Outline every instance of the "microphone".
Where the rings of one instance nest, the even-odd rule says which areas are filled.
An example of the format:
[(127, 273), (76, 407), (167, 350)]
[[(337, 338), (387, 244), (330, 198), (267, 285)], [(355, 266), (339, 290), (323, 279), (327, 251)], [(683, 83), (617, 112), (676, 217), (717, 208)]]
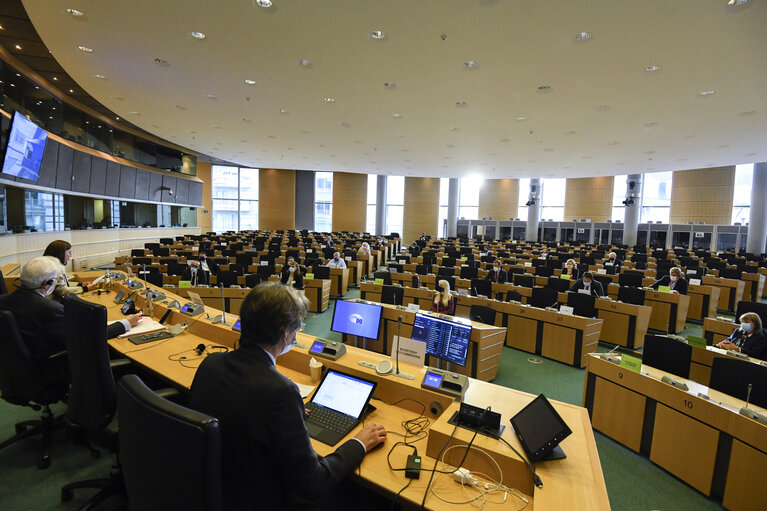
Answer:
[(399, 354), (401, 337), (400, 336), (400, 332), (402, 324), (403, 319), (402, 315), (398, 315), (397, 336), (397, 347), (395, 357), (396, 370), (393, 375), (409, 380), (413, 380), (415, 377), (409, 374), (400, 372), (399, 367)]
[[(402, 316), (400, 315), (399, 314), (398, 319), (397, 334), (398, 338), (396, 356), (396, 374), (400, 374), (399, 365), (399, 359), (400, 337), (400, 333), (402, 322)], [(751, 387), (749, 384), (749, 395), (750, 397), (750, 393)]]

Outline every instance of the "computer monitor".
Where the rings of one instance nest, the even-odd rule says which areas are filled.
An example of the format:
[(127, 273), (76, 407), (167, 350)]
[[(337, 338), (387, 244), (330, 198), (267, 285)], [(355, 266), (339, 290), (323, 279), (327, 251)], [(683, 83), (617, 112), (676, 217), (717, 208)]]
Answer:
[(514, 275), (513, 282), (516, 285), (524, 287), (533, 288), (535, 280), (532, 275)]
[(455, 272), (453, 267), (446, 267), (442, 266), (438, 268), (438, 276), (443, 277), (453, 277), (455, 276)]
[(382, 293), (381, 302), (386, 304), (397, 305), (403, 305), (404, 293), (404, 288), (400, 286), (388, 285), (384, 285), (382, 288)]
[(534, 287), (532, 290), (532, 294), (527, 303), (535, 307), (541, 308), (552, 307), (556, 307), (558, 299), (558, 291), (554, 289), (546, 287)]
[(374, 279), (382, 279), (384, 285), (392, 285), (392, 281), (391, 274), (389, 271), (377, 271), (375, 272), (374, 273)]
[(334, 309), (331, 326), (331, 330), (338, 333), (373, 339), (377, 339), (381, 321), (382, 307), (383, 306), (364, 302), (341, 300), (337, 300)]
[(2, 169), (2, 173), (36, 182), (38, 181), (40, 168), (47, 139), (48, 133), (17, 111), (14, 115), (8, 140)]
[(425, 354), (465, 367), (472, 327), (468, 321), (457, 318), (447, 320), (420, 313), (416, 315), (411, 336), (413, 340), (426, 342)]
[(389, 263), (388, 266), (389, 271), (392, 272), (399, 273), (403, 273), (404, 271), (404, 266), (401, 264)]
[(474, 296), (482, 295), (492, 299), (492, 282), (488, 280), (484, 279), (473, 278), (471, 281), (471, 295)]
[(644, 277), (643, 273), (630, 271), (625, 271), (619, 275), (618, 280), (620, 286), (628, 286), (638, 288), (642, 288), (642, 281)]
[(621, 286), (618, 291), (617, 299), (622, 302), (625, 303), (637, 305), (644, 305), (645, 295), (645, 290), (641, 288), (635, 287), (631, 287)]
[(592, 318), (595, 316), (595, 297), (589, 294), (569, 292), (567, 298), (567, 306), (574, 308), (573, 313), (576, 315)]

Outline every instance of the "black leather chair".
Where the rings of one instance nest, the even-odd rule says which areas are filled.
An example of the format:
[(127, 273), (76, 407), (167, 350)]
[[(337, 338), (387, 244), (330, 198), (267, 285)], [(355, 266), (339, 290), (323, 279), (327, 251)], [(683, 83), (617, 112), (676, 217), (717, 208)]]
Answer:
[(767, 407), (767, 367), (761, 366), (748, 361), (725, 357), (716, 357), (712, 362), (712, 369), (709, 384), (709, 388), (722, 392), (742, 400), (746, 400), (748, 395), (748, 385), (753, 385), (749, 402), (760, 407)]
[(512, 290), (508, 290), (506, 294), (506, 296), (505, 301), (509, 302), (510, 301), (514, 301), (521, 302), (522, 300), (522, 296), (518, 291)]
[(43, 439), (41, 452), (37, 467), (43, 469), (50, 466), (52, 439), (52, 434), (55, 429), (64, 425), (61, 418), (54, 418), (49, 406), (59, 401), (67, 394), (65, 351), (55, 354), (48, 358), (42, 368), (34, 362), (18, 331), (13, 315), (7, 311), (0, 311), (0, 397), (11, 404), (30, 407), (36, 411), (42, 410), (41, 419), (20, 422), (15, 425), (16, 435), (0, 444), (0, 449), (34, 435), (41, 434)]
[(2, 271), (0, 271), (0, 295), (8, 293), (6, 285)]
[(186, 408), (165, 399), (152, 391), (136, 375), (127, 375), (120, 380), (117, 387), (118, 412), (120, 419), (121, 460), (126, 491), (131, 509), (146, 511), (164, 511), (170, 509), (188, 509), (215, 511), (222, 509), (220, 462), (220, 430), (218, 420), (200, 412)]
[(481, 305), (471, 305), (470, 312), (470, 320), (490, 325), (495, 325), (496, 312), (493, 308)]
[(159, 273), (148, 273), (141, 276), (148, 282), (148, 283), (158, 287), (163, 287), (163, 275)]
[(692, 349), (690, 345), (669, 337), (647, 334), (645, 338), (642, 354), (642, 363), (661, 370), (674, 374), (683, 378), (688, 379), (690, 370)]
[(252, 288), (259, 284), (261, 280), (261, 277), (257, 274), (246, 274), (245, 277), (245, 284), (247, 288)]

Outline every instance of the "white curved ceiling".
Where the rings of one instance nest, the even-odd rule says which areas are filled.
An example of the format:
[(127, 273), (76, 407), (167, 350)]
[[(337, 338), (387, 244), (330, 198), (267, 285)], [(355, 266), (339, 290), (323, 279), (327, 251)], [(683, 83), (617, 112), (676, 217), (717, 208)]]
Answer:
[[(549, 0), (374, 0), (274, 0), (271, 8), (258, 7), (253, 0), (133, 0), (121, 3), (98, 0), (25, 0), (24, 5), (39, 34), (61, 65), (85, 90), (115, 112), (147, 130), (180, 145), (247, 166), (456, 177), (478, 174), (488, 177), (575, 177), (696, 168), (767, 160), (767, 6), (763, 0), (753, 0), (740, 7), (727, 7), (727, 0)], [(578, 42), (576, 33), (590, 31), (592, 38)], [(85, 16), (73, 17), (64, 8), (78, 8)], [(377, 29), (386, 35), (378, 41), (369, 35)], [(206, 34), (202, 41), (189, 36), (194, 30)], [(651, 65), (662, 66), (658, 72), (645, 71)], [(478, 64), (468, 70), (464, 63), (471, 60)]]

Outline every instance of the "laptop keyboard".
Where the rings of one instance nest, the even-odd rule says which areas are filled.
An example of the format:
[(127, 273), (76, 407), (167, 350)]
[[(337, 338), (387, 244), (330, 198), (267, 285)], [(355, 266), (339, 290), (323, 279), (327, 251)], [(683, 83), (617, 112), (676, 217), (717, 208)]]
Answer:
[(346, 433), (356, 424), (357, 420), (330, 409), (314, 405), (310, 402), (304, 405), (309, 412), (308, 420), (318, 425), (335, 432), (340, 433)]

